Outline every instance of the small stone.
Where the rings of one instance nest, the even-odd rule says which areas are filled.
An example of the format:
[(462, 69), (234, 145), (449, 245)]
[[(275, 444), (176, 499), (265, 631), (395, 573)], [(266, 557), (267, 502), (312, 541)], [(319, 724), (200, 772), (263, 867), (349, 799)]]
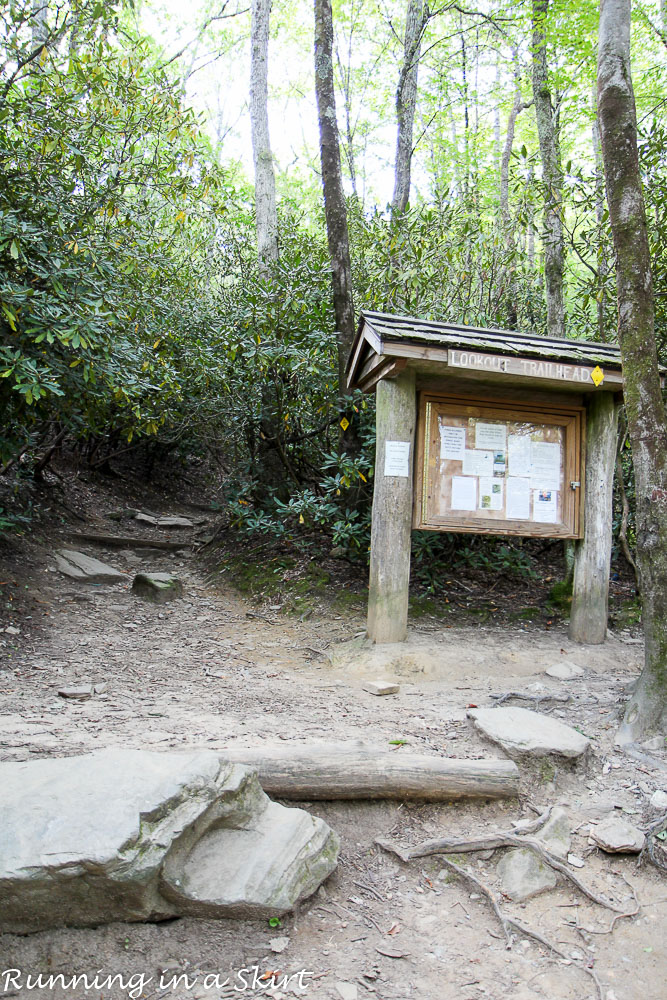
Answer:
[(582, 868), (585, 866), (585, 862), (577, 856), (571, 853), (567, 854), (567, 860), (570, 865), (576, 868)]
[(158, 518), (146, 513), (140, 512), (135, 514), (134, 518), (137, 522), (151, 526), (156, 527), (158, 523)]
[(589, 739), (569, 726), (550, 717), (527, 709), (514, 707), (502, 708), (474, 709), (468, 711), (468, 716), (487, 737), (502, 746), (510, 756), (520, 756), (529, 755), (540, 757), (552, 754), (569, 758), (577, 758), (585, 752), (589, 745)]
[(170, 573), (140, 573), (135, 576), (132, 587), (132, 592), (144, 599), (156, 604), (163, 604), (183, 596), (183, 586), (180, 580)]
[(652, 808), (661, 811), (667, 810), (667, 792), (662, 790), (656, 790), (651, 797), (650, 802)]
[(20, 629), (12, 626), (7, 626), (4, 630), (0, 630), (5, 632), (7, 634), (12, 635), (16, 635), (14, 636), (20, 635)]
[(552, 809), (549, 819), (536, 835), (544, 844), (547, 849), (553, 854), (563, 858), (567, 856), (571, 845), (571, 822), (566, 810), (559, 806)]
[(58, 690), (58, 696), (63, 698), (75, 700), (86, 700), (92, 697), (95, 692), (95, 689), (93, 685), (86, 685), (88, 686), (70, 687), (66, 687)]
[(358, 989), (356, 984), (348, 982), (341, 981), (336, 983), (336, 989), (341, 1000), (357, 1000), (358, 996)]
[(569, 661), (559, 661), (546, 669), (545, 672), (550, 677), (561, 680), (566, 681), (572, 680), (583, 675), (585, 671), (579, 666)]
[(517, 848), (507, 852), (498, 864), (497, 868), (504, 890), (513, 901), (520, 902), (556, 887), (557, 881), (554, 871), (537, 858), (531, 850), (526, 848)]
[(290, 942), (290, 938), (286, 936), (283, 936), (274, 938), (269, 941), (269, 946), (272, 952), (279, 954), (285, 951)]
[(665, 737), (659, 735), (651, 738), (641, 743), (641, 746), (645, 749), (652, 751), (665, 750), (667, 747), (667, 743)]
[(633, 825), (619, 817), (610, 816), (599, 824), (591, 828), (590, 837), (595, 844), (607, 853), (638, 853), (643, 849), (645, 841), (644, 833)]
[(399, 692), (400, 688), (398, 684), (389, 681), (377, 680), (364, 681), (363, 690), (376, 696), (382, 696), (396, 694)]

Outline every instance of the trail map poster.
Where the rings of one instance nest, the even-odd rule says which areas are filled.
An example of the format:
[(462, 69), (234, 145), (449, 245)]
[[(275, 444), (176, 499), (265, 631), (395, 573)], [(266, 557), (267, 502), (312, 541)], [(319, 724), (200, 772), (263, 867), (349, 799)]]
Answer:
[(583, 460), (582, 449), (583, 407), (553, 408), (526, 404), (480, 401), (422, 394), (418, 428), (419, 447), (414, 526), (434, 530), (450, 530), (497, 534), (514, 534), (580, 538), (583, 495)]

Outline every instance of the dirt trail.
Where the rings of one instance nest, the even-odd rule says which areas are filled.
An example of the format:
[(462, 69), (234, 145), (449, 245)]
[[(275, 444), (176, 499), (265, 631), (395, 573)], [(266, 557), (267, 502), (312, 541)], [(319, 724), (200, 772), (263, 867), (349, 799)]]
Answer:
[[(593, 650), (574, 647), (560, 627), (544, 632), (484, 626), (452, 630), (433, 620), (413, 626), (413, 638), (442, 668), (403, 677), (399, 695), (379, 699), (362, 691), (363, 674), (332, 669), (327, 653), (364, 630), (361, 614), (335, 615), (323, 609), (304, 622), (282, 614), (275, 604), (259, 608), (207, 579), (205, 567), (192, 555), (83, 548), (128, 573), (128, 584), (93, 586), (73, 583), (53, 571), (45, 551), (33, 543), (22, 571), (34, 612), (0, 636), (5, 645), (0, 681), (0, 754), (4, 760), (72, 754), (112, 745), (170, 749), (193, 746), (217, 750), (269, 740), (326, 741), (356, 738), (388, 750), (391, 740), (405, 740), (409, 751), (467, 756), (501, 756), (472, 729), (465, 715), (469, 704), (492, 705), (490, 694), (536, 686), (572, 697), (551, 711), (592, 738), (589, 760), (574, 767), (544, 767), (525, 777), (522, 802), (467, 805), (315, 804), (310, 807), (342, 834), (343, 846), (339, 869), (317, 895), (277, 929), (262, 922), (210, 922), (185, 919), (161, 925), (122, 925), (0, 938), (0, 968), (55, 974), (101, 970), (123, 974), (125, 983), (93, 993), (5, 988), (0, 975), (0, 996), (126, 1000), (131, 976), (152, 978), (136, 996), (177, 998), (251, 995), (252, 973), (238, 979), (241, 968), (314, 973), (269, 993), (276, 997), (340, 998), (374, 996), (383, 1000), (473, 1000), (482, 996), (498, 1000), (582, 1000), (599, 996), (595, 982), (578, 965), (593, 966), (606, 1000), (664, 1000), (667, 948), (663, 929), (667, 911), (667, 884), (652, 869), (638, 869), (633, 858), (605, 856), (588, 845), (588, 823), (618, 810), (641, 822), (648, 795), (667, 784), (667, 770), (630, 760), (611, 746), (620, 703), (639, 662), (640, 646), (615, 639)], [(606, 929), (610, 916), (565, 885), (520, 905), (505, 901), (507, 911), (560, 946), (569, 959), (553, 958), (536, 942), (520, 938), (508, 952), (488, 905), (433, 858), (405, 865), (373, 845), (377, 836), (410, 844), (425, 838), (509, 828), (521, 816), (531, 816), (527, 798), (539, 805), (566, 804), (575, 830), (572, 851), (586, 862), (579, 874), (588, 886), (632, 910), (632, 886), (642, 906), (639, 916), (617, 922), (613, 935), (594, 934), (583, 928)], [(176, 571), (185, 584), (185, 599), (159, 607), (141, 602), (129, 591), (133, 571), (140, 569)], [(497, 892), (496, 853), (457, 858)], [(565, 657), (586, 669), (583, 679), (565, 683), (545, 677), (544, 668)], [(58, 697), (59, 688), (87, 683), (106, 684), (105, 691), (82, 703)], [(159, 990), (159, 969), (190, 976), (175, 989)], [(275, 954), (269, 942), (277, 937), (290, 938), (286, 950)]]

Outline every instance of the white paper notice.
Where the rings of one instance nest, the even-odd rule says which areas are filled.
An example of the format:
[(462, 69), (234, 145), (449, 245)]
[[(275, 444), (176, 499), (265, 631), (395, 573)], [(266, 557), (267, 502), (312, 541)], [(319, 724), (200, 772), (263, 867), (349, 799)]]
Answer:
[(385, 455), (384, 476), (409, 477), (409, 468), (410, 442), (392, 441), (385, 441)]
[(558, 519), (557, 509), (558, 503), (558, 492), (554, 490), (541, 489), (543, 490), (533, 490), (533, 519), (535, 522), (550, 523), (557, 523)]
[(464, 510), (475, 511), (477, 504), (477, 479), (467, 477), (453, 476), (452, 481), (451, 510)]
[(534, 490), (557, 491), (561, 488), (561, 445), (556, 442), (533, 442), (531, 448), (531, 484)]
[(446, 425), (441, 423), (439, 427), (441, 441), (440, 458), (444, 460), (457, 460), (462, 461), (464, 457), (465, 445), (465, 428)]
[(493, 476), (493, 465), (494, 453), (491, 451), (484, 451), (465, 449), (463, 459), (463, 467), (462, 471), (465, 476)]
[(497, 511), (503, 510), (503, 483), (497, 478), (481, 477), (479, 481), (479, 508)]
[(508, 520), (530, 520), (530, 482), (528, 479), (509, 476), (506, 483), (507, 491), (506, 516)]
[(504, 451), (506, 446), (506, 425), (498, 423), (489, 423), (477, 422), (475, 432), (475, 449), (491, 449), (497, 451)]
[(509, 435), (508, 444), (508, 471), (510, 476), (514, 477), (531, 476), (531, 441), (529, 436), (525, 435)]

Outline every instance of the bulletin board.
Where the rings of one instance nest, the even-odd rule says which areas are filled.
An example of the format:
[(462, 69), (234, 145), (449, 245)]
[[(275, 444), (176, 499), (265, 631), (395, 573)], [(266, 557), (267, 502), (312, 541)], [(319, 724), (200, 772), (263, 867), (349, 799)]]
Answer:
[(415, 484), (414, 528), (430, 530), (549, 537), (578, 538), (583, 536), (584, 467), (583, 438), (585, 412), (582, 407), (553, 407), (498, 400), (483, 400), (424, 393), (420, 394)]

